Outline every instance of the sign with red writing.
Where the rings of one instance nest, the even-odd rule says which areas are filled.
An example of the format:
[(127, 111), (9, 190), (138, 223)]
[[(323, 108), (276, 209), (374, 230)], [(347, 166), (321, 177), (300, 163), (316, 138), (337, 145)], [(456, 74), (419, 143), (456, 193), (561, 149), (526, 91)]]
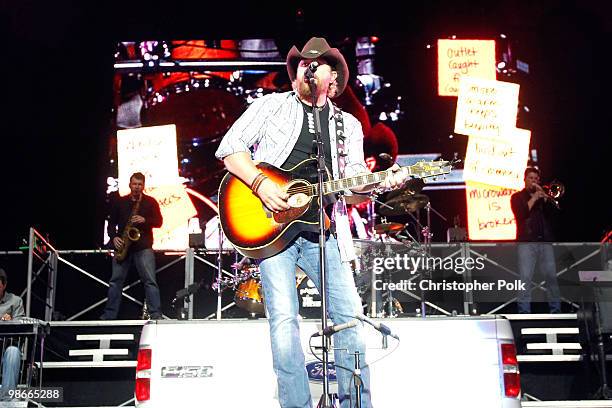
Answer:
[(516, 127), (519, 85), (513, 83), (469, 77), (465, 77), (460, 80), (454, 132), (459, 134), (497, 139), (505, 139), (513, 137), (506, 132), (513, 132)]
[(470, 240), (514, 240), (516, 237), (516, 225), (510, 204), (510, 196), (518, 190), (507, 188), (494, 186), (466, 181), (466, 193), (468, 216), (468, 236)]
[(177, 146), (176, 141), (176, 129), (175, 125), (158, 126), (119, 130), (117, 136), (119, 191), (121, 195), (129, 194), (129, 177), (136, 172), (142, 172), (146, 178), (146, 187), (154, 187), (179, 183)]
[[(163, 229), (167, 231), (174, 230), (180, 227), (186, 227), (189, 219), (196, 216), (197, 212), (182, 183), (171, 185), (147, 188), (146, 192), (158, 201), (160, 209), (164, 218), (164, 222)], [(163, 249), (180, 249), (185, 247), (166, 247)]]
[(438, 51), (438, 94), (441, 96), (457, 96), (459, 92), (459, 87), (460, 79), (464, 76), (493, 80), (496, 79), (495, 40), (456, 40), (442, 39), (438, 41), (437, 49)]
[(198, 214), (179, 177), (178, 170), (178, 162), (175, 124), (122, 130), (117, 131), (117, 142), (120, 195), (125, 195), (129, 193), (129, 177), (136, 172), (141, 172), (146, 176), (145, 192), (155, 198), (159, 204), (164, 220), (162, 227), (154, 230), (154, 249), (171, 250), (181, 250), (187, 248), (189, 243), (188, 227), (188, 220)]
[(489, 139), (471, 136), (468, 142), (463, 174), (464, 180), (508, 188), (521, 189), (524, 184), (523, 180), (524, 170), (527, 165), (531, 132), (527, 130), (515, 128), (513, 134), (507, 133), (508, 139)]

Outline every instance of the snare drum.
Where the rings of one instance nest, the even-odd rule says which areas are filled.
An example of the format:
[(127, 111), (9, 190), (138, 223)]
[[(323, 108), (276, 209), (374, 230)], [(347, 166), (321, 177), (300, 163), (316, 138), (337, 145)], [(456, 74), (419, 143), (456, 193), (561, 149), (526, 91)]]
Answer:
[(258, 314), (265, 315), (264, 301), (261, 284), (260, 281), (254, 278), (251, 278), (239, 284), (235, 294), (235, 302), (237, 306), (249, 312), (254, 315)]

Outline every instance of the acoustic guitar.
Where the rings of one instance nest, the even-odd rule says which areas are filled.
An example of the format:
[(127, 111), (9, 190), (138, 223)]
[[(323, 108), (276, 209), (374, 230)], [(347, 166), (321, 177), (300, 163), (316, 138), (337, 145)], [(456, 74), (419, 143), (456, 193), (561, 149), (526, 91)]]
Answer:
[[(275, 182), (289, 194), (288, 202), (290, 209), (276, 213), (269, 211), (244, 182), (230, 173), (226, 174), (220, 184), (218, 205), (221, 226), (226, 237), (242, 255), (252, 258), (263, 258), (271, 256), (281, 251), (302, 231), (318, 232), (318, 183), (316, 159), (307, 159), (289, 170), (284, 170), (263, 162), (256, 165), (269, 179)], [(338, 193), (344, 190), (385, 181), (388, 171), (380, 171), (337, 180), (330, 180), (329, 173), (323, 185), (324, 207), (336, 201)], [(426, 178), (451, 173), (453, 162), (439, 160), (430, 162), (421, 161), (413, 165), (405, 167), (413, 178)], [(331, 224), (326, 216), (326, 229)]]

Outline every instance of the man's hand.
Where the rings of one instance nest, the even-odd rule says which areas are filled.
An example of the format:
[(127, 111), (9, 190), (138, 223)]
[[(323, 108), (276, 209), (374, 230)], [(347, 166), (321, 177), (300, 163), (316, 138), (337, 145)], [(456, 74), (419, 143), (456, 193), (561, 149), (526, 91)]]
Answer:
[(145, 218), (140, 215), (135, 215), (131, 217), (131, 222), (134, 224), (141, 224), (145, 222)]
[(124, 242), (122, 238), (120, 237), (116, 237), (114, 238), (113, 239), (113, 244), (115, 248), (115, 249), (120, 250), (123, 248), (124, 244)]
[(6, 313), (1, 317), (1, 320), (5, 321), (9, 321), (12, 320), (12, 316), (10, 314)]
[(275, 212), (289, 209), (291, 207), (286, 203), (289, 196), (287, 192), (282, 191), (278, 185), (270, 179), (266, 178), (261, 183), (256, 193), (267, 208)]
[(380, 185), (386, 189), (395, 189), (401, 187), (404, 183), (409, 177), (408, 169), (402, 168), (396, 163), (386, 171), (389, 173), (385, 181)]
[(535, 183), (533, 185), (535, 188), (535, 192), (531, 194), (531, 198), (535, 201), (536, 201), (542, 198), (545, 199), (549, 196), (546, 194), (541, 186)]

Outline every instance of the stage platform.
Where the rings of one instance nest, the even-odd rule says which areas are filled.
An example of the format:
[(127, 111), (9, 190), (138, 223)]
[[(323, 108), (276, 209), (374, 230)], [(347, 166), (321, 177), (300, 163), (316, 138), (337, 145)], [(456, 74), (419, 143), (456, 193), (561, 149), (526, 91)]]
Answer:
[[(425, 378), (432, 389), (447, 388), (451, 378), (441, 377), (431, 367), (456, 367), (460, 363), (464, 376), (470, 376), (470, 353), (477, 356), (475, 349), (488, 343), (475, 335), (492, 322), (508, 322), (508, 336), (516, 341), (522, 388), (522, 407), (612, 407), (612, 401), (588, 401), (599, 383), (598, 376), (583, 347), (577, 314), (535, 314), (528, 315), (473, 316), (378, 319), (385, 324), (402, 332), (402, 346), (419, 353), (393, 354), (381, 361), (391, 364), (382, 378), (394, 378), (390, 389), (388, 381), (373, 381), (373, 389), (410, 393), (410, 387), (422, 391), (423, 385), (416, 386), (418, 377)], [(144, 320), (49, 322), (50, 332), (46, 339), (42, 373), (43, 387), (64, 387), (64, 402), (55, 404), (45, 403), (50, 407), (99, 407), (136, 406), (134, 399), (135, 375), (138, 349), (144, 324), (173, 330), (177, 327), (198, 326), (199, 334), (195, 342), (186, 341), (186, 348), (212, 350), (219, 356), (218, 365), (226, 360), (233, 373), (229, 378), (241, 383), (252, 377), (261, 379), (263, 373), (270, 377), (266, 382), (265, 393), (272, 393), (275, 387), (271, 365), (266, 320), (223, 319), (219, 320), (191, 320), (187, 321), (167, 320), (148, 322)], [(380, 334), (366, 326), (369, 347), (381, 349)], [(316, 331), (320, 323), (314, 319), (306, 319), (301, 323), (304, 336)], [(227, 389), (245, 389), (231, 382), (224, 385)], [(428, 366), (425, 377), (419, 371), (422, 366)], [(447, 355), (446, 361), (440, 361), (440, 354)], [(393, 348), (393, 340), (389, 338), (389, 350)], [(450, 349), (455, 351), (451, 354), (445, 354)]]

